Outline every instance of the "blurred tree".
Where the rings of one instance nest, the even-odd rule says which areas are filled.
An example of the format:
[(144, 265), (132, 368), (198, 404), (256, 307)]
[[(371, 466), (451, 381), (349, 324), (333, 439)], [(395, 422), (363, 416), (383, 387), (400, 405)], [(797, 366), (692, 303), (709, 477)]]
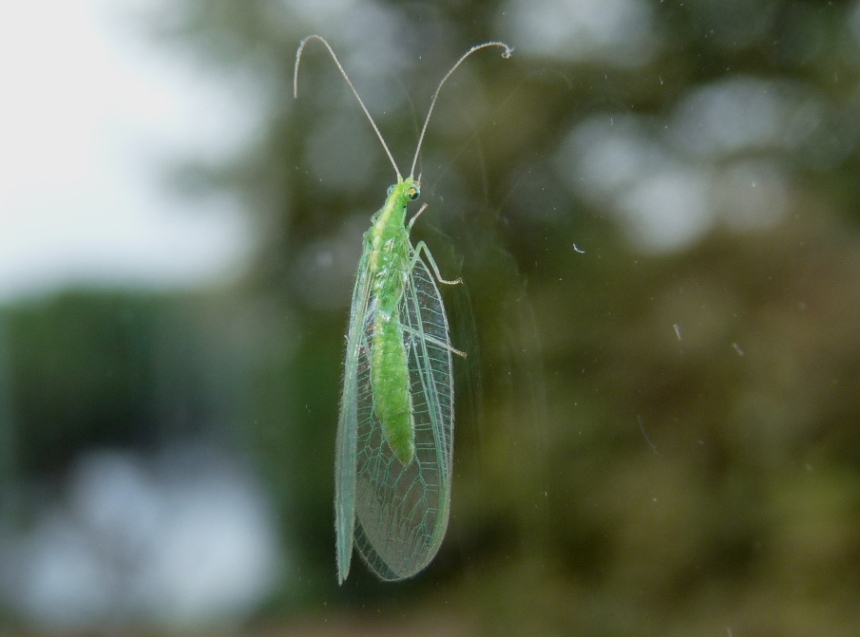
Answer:
[(155, 34), (190, 50), (200, 61), (259, 90), (267, 99), (258, 135), (226, 166), (193, 159), (176, 172), (176, 185), (191, 192), (222, 188), (242, 195), (261, 232), (261, 249), (240, 293), (260, 319), (259, 340), (271, 349), (256, 359), (246, 426), (282, 505), (284, 528), (299, 554), (283, 600), (312, 608), (335, 594), (331, 513), (333, 447), (347, 307), (361, 236), (394, 176), (356, 104), (323, 51), (307, 50), (299, 102), (291, 101), (292, 60), (299, 38), (316, 31), (330, 39), (400, 162), (411, 150), (428, 97), (449, 63), (474, 43), (499, 37), (518, 48), (511, 62), (477, 55), (451, 80), (428, 133), (421, 164), (424, 197), (432, 207), (414, 230), (433, 247), (443, 272), (466, 280), (465, 289), (445, 290), (457, 345), (471, 355), (459, 371), (454, 514), (448, 540), (433, 567), (411, 583), (378, 586), (357, 571), (340, 596), (394, 612), (387, 599), (408, 597), (480, 634), (623, 634), (850, 635), (860, 623), (856, 592), (860, 579), (860, 437), (860, 321), (858, 211), (860, 10), (855, 2), (574, 0), (439, 3), (348, 1), (334, 3), (186, 0), (162, 6), (147, 19)]

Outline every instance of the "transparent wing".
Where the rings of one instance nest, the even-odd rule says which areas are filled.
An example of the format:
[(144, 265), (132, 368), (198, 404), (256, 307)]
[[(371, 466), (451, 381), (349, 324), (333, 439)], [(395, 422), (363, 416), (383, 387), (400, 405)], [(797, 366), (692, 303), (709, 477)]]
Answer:
[[(453, 442), (453, 392), (451, 354), (448, 323), (436, 283), (426, 265), (419, 258), (410, 274), (399, 309), (404, 341), (407, 350), (415, 427), (415, 457), (408, 466), (402, 466), (384, 439), (380, 424), (373, 411), (366, 345), (360, 350), (356, 391), (358, 405), (355, 510), (356, 517), (355, 542), (365, 562), (383, 580), (396, 580), (411, 577), (427, 566), (438, 550), (447, 526), (450, 508)], [(365, 324), (365, 342), (371, 342), (372, 326)]]
[(367, 404), (358, 405), (359, 387), (368, 384), (366, 325), (372, 322), (370, 303), (370, 280), (366, 252), (360, 260), (352, 300), (344, 370), (344, 381), (336, 444), (335, 493), (335, 515), (338, 581), (342, 584), (349, 572), (353, 545), (355, 518), (356, 462), (357, 432), (359, 419), (365, 420), (369, 417)]

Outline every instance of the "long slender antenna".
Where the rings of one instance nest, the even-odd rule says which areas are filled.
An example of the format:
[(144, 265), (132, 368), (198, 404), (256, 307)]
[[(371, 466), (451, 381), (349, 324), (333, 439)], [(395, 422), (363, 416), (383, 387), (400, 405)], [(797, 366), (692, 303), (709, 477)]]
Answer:
[(464, 61), (472, 54), (482, 49), (490, 47), (498, 47), (503, 48), (502, 57), (506, 59), (511, 57), (513, 49), (504, 43), (497, 41), (492, 41), (474, 46), (468, 51), (458, 60), (441, 80), (432, 98), (430, 106), (422, 128), (410, 171), (410, 177), (414, 177), (414, 172), (420, 151), (430, 119), (432, 113), (442, 87), (449, 78)]
[[(382, 135), (372, 117), (328, 42), (322, 37), (318, 35), (312, 35), (306, 37), (301, 41), (297, 50), (294, 71), (293, 83), (294, 87), (294, 98), (297, 98), (298, 92), (298, 86), (297, 82), (300, 62), (303, 50), (308, 41), (314, 39), (318, 40), (327, 48), (339, 70), (361, 107), (370, 122), (386, 153), (397, 175), (398, 182), (403, 181), (402, 176), (392, 155)], [(470, 53), (477, 49), (493, 43), (488, 43), (474, 48), (468, 53)], [(457, 64), (462, 63), (462, 58)]]

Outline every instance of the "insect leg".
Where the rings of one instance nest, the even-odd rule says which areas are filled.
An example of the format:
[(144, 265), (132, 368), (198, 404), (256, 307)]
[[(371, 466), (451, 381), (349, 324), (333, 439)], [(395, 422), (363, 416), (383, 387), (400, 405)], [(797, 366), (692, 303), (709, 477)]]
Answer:
[(415, 254), (410, 265), (410, 271), (414, 266), (416, 261), (420, 260), (420, 255), (422, 250), (426, 256), (427, 261), (431, 267), (436, 278), (439, 282), (448, 285), (454, 285), (463, 283), (462, 278), (459, 277), (454, 280), (447, 280), (443, 278), (433, 257), (424, 241), (420, 241), (414, 246)]
[(416, 331), (407, 327), (403, 327), (404, 332), (408, 333), (416, 339), (420, 338), (436, 346), (447, 350), (454, 354), (464, 358), (468, 357), (467, 353), (457, 349), (444, 342), (426, 334), (420, 334)]
[(418, 218), (428, 207), (429, 204), (424, 203), (416, 214), (412, 217), (407, 226), (407, 230), (410, 231)]

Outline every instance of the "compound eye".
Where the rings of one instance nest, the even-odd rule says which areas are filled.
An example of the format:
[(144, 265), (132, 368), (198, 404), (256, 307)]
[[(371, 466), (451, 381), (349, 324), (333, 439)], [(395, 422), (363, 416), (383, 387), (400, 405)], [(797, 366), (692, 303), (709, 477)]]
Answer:
[(389, 196), (391, 195), (395, 187), (396, 186), (392, 185), (388, 188), (387, 195)]
[(407, 191), (407, 197), (413, 201), (418, 199), (420, 195), (420, 189), (416, 186), (411, 186)]

